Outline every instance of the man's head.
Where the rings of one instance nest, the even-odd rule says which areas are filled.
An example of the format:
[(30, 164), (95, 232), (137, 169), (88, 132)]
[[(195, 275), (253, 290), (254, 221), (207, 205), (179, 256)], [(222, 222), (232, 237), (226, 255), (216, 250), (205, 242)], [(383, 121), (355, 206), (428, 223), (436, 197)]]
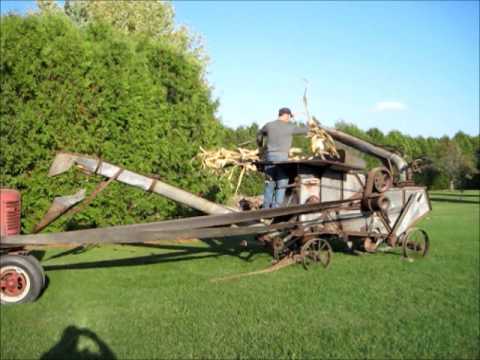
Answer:
[(279, 120), (287, 122), (293, 117), (293, 115), (290, 109), (286, 107), (284, 107), (280, 109), (279, 110), (278, 116)]

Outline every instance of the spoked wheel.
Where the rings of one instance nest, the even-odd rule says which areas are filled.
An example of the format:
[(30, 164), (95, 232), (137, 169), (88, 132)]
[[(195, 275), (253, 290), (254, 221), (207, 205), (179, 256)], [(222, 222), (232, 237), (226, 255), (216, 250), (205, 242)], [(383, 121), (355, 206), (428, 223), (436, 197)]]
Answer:
[(271, 244), (273, 253), (274, 261), (276, 262), (280, 261), (281, 258), (285, 249), (283, 240), (280, 238), (278, 237), (273, 239)]
[(427, 233), (423, 229), (415, 228), (410, 228), (404, 235), (402, 241), (403, 252), (403, 256), (407, 259), (418, 259), (426, 256), (428, 252), (429, 248), (429, 238)]
[(308, 270), (310, 266), (320, 263), (325, 268), (329, 266), (332, 256), (332, 249), (330, 245), (326, 240), (322, 239), (315, 238), (309, 240), (302, 246), (301, 251), (301, 257), (303, 264), (304, 268)]
[(44, 275), (40, 265), (35, 264), (29, 257), (20, 255), (2, 255), (0, 258), (0, 304), (16, 304), (35, 301), (34, 300), (39, 296), (44, 285)]

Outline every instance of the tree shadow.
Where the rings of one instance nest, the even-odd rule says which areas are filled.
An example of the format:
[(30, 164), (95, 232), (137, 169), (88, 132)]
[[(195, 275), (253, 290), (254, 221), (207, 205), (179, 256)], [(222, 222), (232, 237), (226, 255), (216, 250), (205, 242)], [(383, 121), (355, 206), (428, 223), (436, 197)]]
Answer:
[[(64, 359), (75, 360), (112, 360), (117, 359), (115, 355), (105, 342), (98, 337), (93, 331), (85, 328), (78, 328), (72, 325), (65, 328), (65, 329), (59, 342), (41, 356), (40, 360)], [(88, 339), (87, 341), (92, 342), (98, 350), (98, 352), (94, 352), (87, 348), (79, 348), (81, 338)]]
[[(260, 245), (253, 244), (247, 248), (239, 246), (239, 237), (230, 237), (222, 239), (207, 239), (202, 241), (209, 245), (208, 247), (179, 244), (128, 244), (128, 246), (157, 249), (155, 250), (173, 250), (171, 252), (119, 259), (104, 260), (72, 264), (44, 265), (45, 271), (86, 269), (115, 267), (136, 266), (173, 262), (196, 260), (214, 257), (215, 258), (223, 256), (233, 256), (245, 261), (251, 261), (254, 256), (265, 251)], [(57, 255), (56, 258), (77, 253), (75, 248)], [(245, 236), (240, 239), (245, 240)]]
[(480, 198), (480, 193), (478, 194), (466, 194), (459, 192), (461, 193), (459, 193), (454, 194), (450, 193), (432, 192), (428, 193), (432, 196), (441, 196), (458, 197), (456, 198), (465, 197), (471, 197)]
[(446, 198), (448, 199), (431, 196), (430, 195), (430, 200), (433, 202), (438, 202), (457, 203), (475, 204), (479, 204), (480, 203), (480, 199), (479, 199), (476, 201), (464, 199), (460, 199)]

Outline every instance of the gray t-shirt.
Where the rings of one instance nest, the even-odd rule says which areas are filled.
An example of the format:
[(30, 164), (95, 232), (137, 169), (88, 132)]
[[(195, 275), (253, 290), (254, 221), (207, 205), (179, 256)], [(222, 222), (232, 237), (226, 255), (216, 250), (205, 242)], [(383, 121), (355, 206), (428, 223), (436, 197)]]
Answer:
[(288, 154), (292, 143), (292, 136), (298, 134), (308, 134), (308, 127), (299, 127), (292, 123), (279, 120), (275, 120), (264, 125), (257, 135), (257, 143), (262, 145), (264, 136), (268, 139), (266, 145), (267, 153), (275, 153)]

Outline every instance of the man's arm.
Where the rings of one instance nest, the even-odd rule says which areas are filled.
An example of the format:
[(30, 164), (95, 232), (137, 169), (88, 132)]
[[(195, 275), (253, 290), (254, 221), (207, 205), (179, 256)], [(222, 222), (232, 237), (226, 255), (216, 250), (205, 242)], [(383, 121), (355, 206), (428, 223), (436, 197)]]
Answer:
[(295, 135), (304, 134), (305, 136), (308, 132), (308, 127), (303, 125), (302, 126), (298, 126), (294, 124), (292, 124), (292, 134)]
[(257, 133), (256, 138), (256, 142), (258, 147), (261, 148), (263, 147), (263, 140), (266, 135), (266, 126), (263, 126)]

